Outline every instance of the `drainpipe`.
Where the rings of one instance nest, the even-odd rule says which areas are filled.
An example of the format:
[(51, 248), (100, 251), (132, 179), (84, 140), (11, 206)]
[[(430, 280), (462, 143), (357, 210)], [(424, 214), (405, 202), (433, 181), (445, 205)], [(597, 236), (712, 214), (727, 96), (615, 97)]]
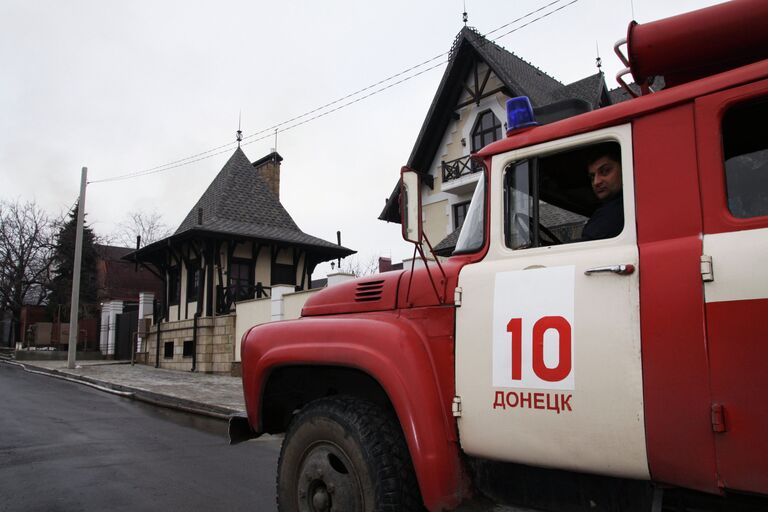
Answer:
[(161, 320), (158, 320), (157, 326), (156, 347), (156, 361), (155, 368), (159, 368), (159, 356), (160, 352), (161, 330)]
[(192, 351), (192, 365), (191, 372), (196, 372), (196, 349), (198, 329), (198, 319), (201, 313), (196, 312), (193, 317), (193, 337), (192, 344), (193, 342)]

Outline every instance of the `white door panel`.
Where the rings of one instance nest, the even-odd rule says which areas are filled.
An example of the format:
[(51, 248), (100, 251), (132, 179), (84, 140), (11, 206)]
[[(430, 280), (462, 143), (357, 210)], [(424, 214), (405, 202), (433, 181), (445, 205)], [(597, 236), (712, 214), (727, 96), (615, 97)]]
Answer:
[(764, 255), (768, 254), (768, 228), (704, 235), (703, 240), (703, 253), (712, 257), (714, 280), (705, 284), (705, 302), (717, 302), (768, 298), (768, 267), (765, 263)]
[(471, 456), (636, 478), (649, 478), (644, 432), (639, 315), (639, 271), (626, 275), (607, 273), (584, 275), (587, 269), (624, 263), (639, 266), (635, 230), (631, 160), (625, 161), (631, 151), (629, 126), (595, 133), (594, 138), (609, 136), (622, 142), (624, 180), (625, 230), (614, 239), (518, 250), (507, 249), (503, 243), (502, 174), (510, 161), (528, 156), (524, 154), (495, 157), (491, 177), (491, 247), (484, 261), (463, 268), (459, 282), (463, 291), (461, 307), (457, 309), (456, 386), (462, 401), (462, 414), (458, 421), (462, 449)]

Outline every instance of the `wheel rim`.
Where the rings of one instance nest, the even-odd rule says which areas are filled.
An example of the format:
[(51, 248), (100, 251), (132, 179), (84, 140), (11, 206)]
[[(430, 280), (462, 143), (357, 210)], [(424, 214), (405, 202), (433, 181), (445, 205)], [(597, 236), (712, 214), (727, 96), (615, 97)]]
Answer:
[(358, 474), (346, 453), (338, 445), (324, 441), (310, 445), (305, 452), (299, 467), (297, 482), (298, 511), (303, 512), (327, 512), (363, 510), (364, 497), (363, 488)]

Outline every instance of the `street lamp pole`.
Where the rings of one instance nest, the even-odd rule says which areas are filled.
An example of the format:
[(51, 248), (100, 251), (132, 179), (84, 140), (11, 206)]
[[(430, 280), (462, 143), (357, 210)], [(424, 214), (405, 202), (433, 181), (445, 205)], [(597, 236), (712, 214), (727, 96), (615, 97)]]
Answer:
[(81, 269), (83, 237), (84, 216), (87, 176), (87, 167), (83, 167), (81, 175), (81, 184), (78, 205), (77, 224), (75, 250), (71, 298), (71, 306), (69, 328), (68, 361), (67, 367), (70, 369), (76, 368), (76, 356), (78, 325), (79, 294)]

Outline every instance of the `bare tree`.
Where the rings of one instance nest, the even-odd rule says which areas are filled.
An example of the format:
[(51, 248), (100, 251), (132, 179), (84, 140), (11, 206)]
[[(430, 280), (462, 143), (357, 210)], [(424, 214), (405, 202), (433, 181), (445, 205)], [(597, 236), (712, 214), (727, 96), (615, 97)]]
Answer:
[(126, 247), (134, 247), (136, 243), (136, 236), (141, 236), (141, 241), (142, 247), (167, 237), (171, 235), (173, 231), (168, 225), (164, 223), (160, 214), (154, 211), (148, 213), (136, 211), (128, 212), (126, 219), (118, 224), (118, 228), (109, 239)]
[(10, 311), (17, 326), (23, 305), (28, 304), (38, 305), (43, 303), (47, 296), (47, 286), (51, 278), (52, 262), (55, 241), (56, 223), (34, 202), (27, 203), (0, 201), (0, 310)]
[(345, 258), (342, 262), (339, 271), (350, 273), (357, 277), (363, 277), (379, 273), (378, 258), (374, 256), (368, 258), (364, 258), (357, 255)]

